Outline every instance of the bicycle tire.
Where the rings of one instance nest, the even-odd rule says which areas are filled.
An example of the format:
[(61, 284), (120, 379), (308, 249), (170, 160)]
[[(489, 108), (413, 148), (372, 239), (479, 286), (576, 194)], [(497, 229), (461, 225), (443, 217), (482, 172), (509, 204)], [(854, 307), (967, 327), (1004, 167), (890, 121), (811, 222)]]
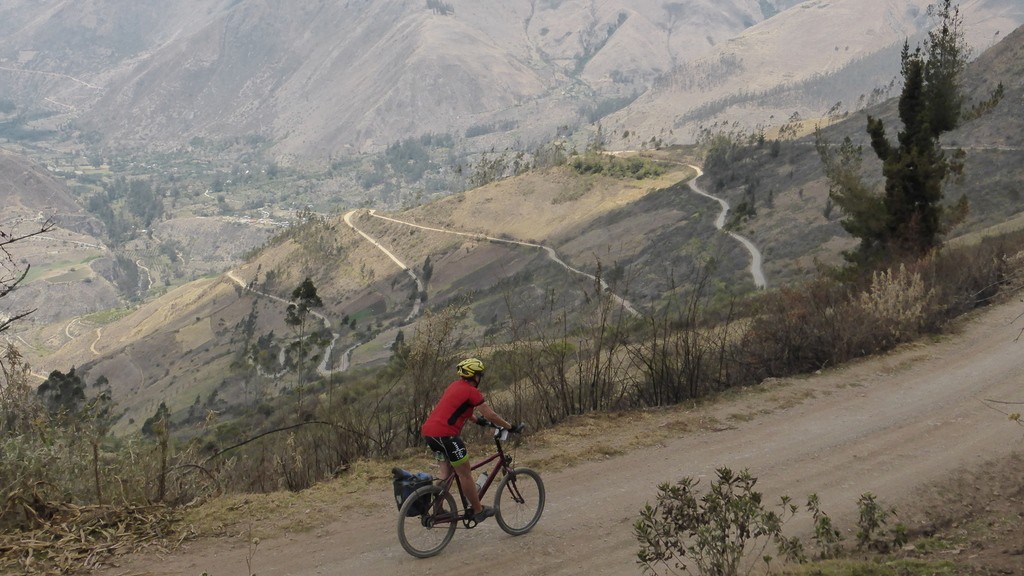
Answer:
[[(459, 513), (451, 493), (435, 485), (421, 487), (412, 493), (403, 504), (399, 512), (397, 528), (399, 540), (403, 548), (411, 555), (418, 558), (428, 558), (440, 553), (453, 538), (459, 519)], [(408, 516), (409, 509), (421, 498), (428, 496), (430, 504), (427, 512), (421, 515)]]
[(542, 514), (545, 502), (545, 489), (539, 473), (527, 468), (515, 468), (500, 481), (494, 501), (496, 512), (495, 519), (502, 530), (511, 535), (515, 536), (527, 533), (536, 525)]

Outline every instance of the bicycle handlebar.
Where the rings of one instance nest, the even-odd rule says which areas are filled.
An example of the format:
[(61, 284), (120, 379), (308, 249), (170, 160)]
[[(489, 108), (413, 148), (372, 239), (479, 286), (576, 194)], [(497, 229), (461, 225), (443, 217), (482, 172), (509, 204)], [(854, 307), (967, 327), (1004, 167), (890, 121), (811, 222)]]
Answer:
[(481, 416), (475, 419), (476, 424), (483, 427), (491, 427), (496, 429), (494, 435), (497, 439), (499, 436), (502, 441), (506, 440), (508, 432), (519, 434), (525, 429), (525, 423), (519, 423), (508, 429), (504, 428), (493, 423)]

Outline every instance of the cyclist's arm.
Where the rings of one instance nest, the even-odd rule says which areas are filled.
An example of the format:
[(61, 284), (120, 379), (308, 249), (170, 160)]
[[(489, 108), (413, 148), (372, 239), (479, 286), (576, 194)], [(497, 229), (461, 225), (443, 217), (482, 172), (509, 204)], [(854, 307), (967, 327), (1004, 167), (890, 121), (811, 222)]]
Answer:
[(514, 426), (499, 415), (486, 403), (486, 402), (476, 407), (476, 410), (480, 412), (481, 415), (491, 422), (505, 429), (510, 429)]

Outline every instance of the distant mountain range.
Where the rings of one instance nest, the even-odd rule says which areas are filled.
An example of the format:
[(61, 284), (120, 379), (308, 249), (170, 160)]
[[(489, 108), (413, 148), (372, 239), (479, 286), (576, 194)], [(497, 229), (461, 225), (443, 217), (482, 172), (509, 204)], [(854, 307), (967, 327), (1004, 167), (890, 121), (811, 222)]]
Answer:
[[(377, 151), (396, 141), (429, 133), (454, 135), (463, 149), (526, 148), (552, 138), (559, 128), (578, 129), (600, 121), (612, 147), (631, 148), (655, 138), (665, 143), (691, 141), (697, 128), (724, 121), (753, 125), (778, 123), (796, 113), (806, 118), (820, 115), (837, 103), (849, 111), (870, 102), (873, 89), (888, 85), (896, 73), (895, 51), (906, 38), (917, 38), (930, 24), (925, 0), (697, 0), (683, 3), (661, 0), (419, 0), (211, 1), (13, 0), (0, 4), (0, 103), (65, 139), (105, 143), (109, 149), (181, 149), (196, 138), (220, 140), (242, 137), (265, 142), (282, 161), (319, 162), (363, 151)], [(969, 41), (981, 50), (1024, 22), (1024, 4), (1017, 0), (963, 2)]]

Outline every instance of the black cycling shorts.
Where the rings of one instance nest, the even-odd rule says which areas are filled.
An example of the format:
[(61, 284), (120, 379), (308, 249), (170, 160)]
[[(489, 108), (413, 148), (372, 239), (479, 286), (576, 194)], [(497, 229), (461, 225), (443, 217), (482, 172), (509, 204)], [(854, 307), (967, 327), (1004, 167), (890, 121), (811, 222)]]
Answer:
[(427, 446), (434, 452), (435, 456), (438, 460), (447, 460), (453, 465), (459, 465), (469, 460), (469, 454), (464, 442), (459, 436), (448, 436), (446, 437), (426, 437)]

